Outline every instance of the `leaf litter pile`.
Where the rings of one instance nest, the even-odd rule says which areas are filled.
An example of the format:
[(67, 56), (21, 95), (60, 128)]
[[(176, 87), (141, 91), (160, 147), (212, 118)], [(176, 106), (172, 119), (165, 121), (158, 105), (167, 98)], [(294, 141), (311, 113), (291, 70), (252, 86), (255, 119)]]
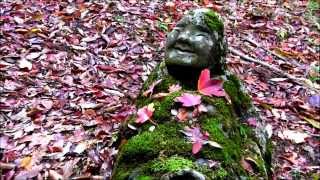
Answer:
[[(143, 83), (152, 69), (163, 58), (165, 35), (183, 15), (186, 10), (201, 7), (207, 7), (219, 12), (224, 18), (229, 47), (241, 52), (247, 56), (280, 69), (280, 73), (257, 63), (243, 61), (243, 57), (229, 53), (227, 59), (228, 67), (242, 79), (261, 115), (274, 145), (273, 164), (273, 176), (282, 179), (305, 177), (316, 177), (320, 172), (319, 160), (320, 138), (319, 132), (320, 120), (318, 111), (320, 107), (319, 78), (319, 46), (320, 41), (319, 8), (317, 1), (284, 1), (280, 3), (275, 1), (212, 1), (204, 0), (200, 2), (184, 1), (145, 1), (141, 0), (95, 2), (79, 0), (75, 2), (71, 1), (60, 2), (29, 1), (21, 2), (1, 1), (0, 6), (0, 157), (0, 166), (1, 178), (8, 179), (47, 178), (57, 179), (106, 178), (110, 177), (113, 161), (118, 151), (112, 145), (116, 138), (119, 126), (130, 114), (136, 113), (134, 102)], [(195, 145), (193, 151), (198, 152), (208, 136), (198, 128), (187, 128), (183, 131)], [(145, 116), (136, 121), (143, 123), (151, 117), (154, 110), (152, 104), (139, 112)], [(186, 93), (179, 101), (196, 105), (198, 100)], [(210, 94), (211, 90), (206, 87), (214, 82), (201, 83), (199, 90)], [(304, 84), (296, 82), (283, 74), (289, 74), (296, 78), (305, 78)], [(249, 124), (255, 125), (254, 117)], [(219, 84), (213, 89), (219, 89)]]

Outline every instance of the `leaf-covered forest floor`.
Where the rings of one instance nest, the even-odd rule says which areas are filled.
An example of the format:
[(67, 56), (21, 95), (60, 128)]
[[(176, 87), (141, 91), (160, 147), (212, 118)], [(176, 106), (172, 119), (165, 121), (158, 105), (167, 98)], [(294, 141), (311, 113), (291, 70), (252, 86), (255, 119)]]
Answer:
[[(273, 156), (273, 177), (281, 179), (306, 178), (319, 177), (320, 170), (319, 115), (319, 94), (311, 86), (316, 86), (317, 67), (319, 59), (320, 28), (317, 19), (319, 15), (319, 4), (315, 1), (266, 1), (262, 0), (248, 1), (206, 1), (198, 2), (177, 0), (169, 2), (136, 0), (107, 2), (107, 1), (96, 2), (80, 0), (76, 2), (69, 1), (1, 1), (0, 6), (0, 168), (1, 179), (23, 179), (35, 177), (41, 178), (50, 177), (54, 179), (75, 177), (80, 178), (90, 177), (101, 178), (110, 176), (114, 157), (118, 150), (110, 145), (116, 138), (119, 124), (135, 111), (134, 103), (143, 82), (155, 65), (163, 59), (165, 35), (173, 26), (186, 10), (198, 7), (210, 7), (221, 13), (225, 21), (226, 34), (229, 46), (242, 52), (249, 56), (272, 65), (293, 76), (311, 79), (314, 83), (309, 80), (309, 87), (300, 85), (260, 65), (245, 61), (229, 52), (227, 60), (229, 68), (242, 79), (260, 113), (261, 117), (266, 123), (275, 148)], [(280, 56), (271, 55), (270, 51)]]

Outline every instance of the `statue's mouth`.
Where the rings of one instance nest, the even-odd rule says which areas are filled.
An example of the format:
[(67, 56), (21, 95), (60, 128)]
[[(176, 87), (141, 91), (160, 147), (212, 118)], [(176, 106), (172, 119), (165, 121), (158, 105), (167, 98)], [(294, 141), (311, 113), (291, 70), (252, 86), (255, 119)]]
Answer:
[(190, 53), (194, 53), (193, 49), (188, 45), (179, 43), (178, 43), (174, 45), (174, 49), (175, 49), (182, 52)]

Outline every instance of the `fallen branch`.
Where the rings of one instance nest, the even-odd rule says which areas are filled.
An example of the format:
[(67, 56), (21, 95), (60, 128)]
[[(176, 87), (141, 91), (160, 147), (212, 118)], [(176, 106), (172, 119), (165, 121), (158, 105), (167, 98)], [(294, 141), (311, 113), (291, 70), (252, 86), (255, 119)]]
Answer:
[(0, 171), (1, 169), (4, 170), (11, 170), (15, 168), (17, 166), (15, 164), (11, 163), (6, 163), (0, 162)]
[[(257, 47), (266, 51), (270, 54), (271, 54), (276, 57), (286, 62), (288, 62), (288, 60), (284, 57), (270, 50), (265, 48), (261, 45), (252, 39), (248, 38), (249, 37), (244, 37), (243, 39), (248, 42), (256, 46)], [(298, 62), (291, 60), (293, 61), (289, 61), (292, 62), (297, 66), (301, 66)]]
[(303, 78), (297, 78), (289, 74), (274, 66), (267, 63), (263, 62), (259, 60), (257, 60), (249, 56), (248, 56), (237, 50), (232, 47), (229, 47), (230, 52), (238, 56), (242, 59), (250, 62), (254, 62), (255, 63), (263, 66), (282, 76), (287, 78), (293, 82), (299, 85), (309, 87), (310, 89), (319, 93), (320, 91), (319, 89), (315, 87), (308, 83), (307, 84), (307, 79)]

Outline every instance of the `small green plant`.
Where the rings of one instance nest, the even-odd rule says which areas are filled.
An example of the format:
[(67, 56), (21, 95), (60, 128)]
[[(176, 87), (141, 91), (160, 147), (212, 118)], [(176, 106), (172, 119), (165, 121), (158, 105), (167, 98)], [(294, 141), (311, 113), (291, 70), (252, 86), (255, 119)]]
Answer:
[(318, 2), (316, 1), (318, 0), (309, 0), (308, 2), (308, 6), (307, 6), (309, 11), (310, 11), (312, 15), (314, 15), (316, 11), (320, 9), (320, 3)]
[(284, 28), (280, 28), (277, 32), (277, 34), (276, 32), (277, 36), (280, 40), (284, 40), (288, 38), (289, 36), (289, 35), (288, 31)]
[(165, 32), (169, 31), (168, 30), (168, 25), (166, 23), (159, 21), (157, 21), (157, 27), (161, 30)]
[(320, 18), (318, 17), (316, 13), (318, 12), (316, 11), (320, 11), (320, 5), (319, 1), (315, 0), (310, 0), (308, 1), (307, 10), (307, 15), (308, 19), (314, 23), (318, 30), (320, 30), (320, 26), (319, 22)]
[(118, 15), (116, 16), (115, 17), (115, 21), (119, 22), (121, 22), (119, 23), (124, 22), (124, 17), (119, 15)]

